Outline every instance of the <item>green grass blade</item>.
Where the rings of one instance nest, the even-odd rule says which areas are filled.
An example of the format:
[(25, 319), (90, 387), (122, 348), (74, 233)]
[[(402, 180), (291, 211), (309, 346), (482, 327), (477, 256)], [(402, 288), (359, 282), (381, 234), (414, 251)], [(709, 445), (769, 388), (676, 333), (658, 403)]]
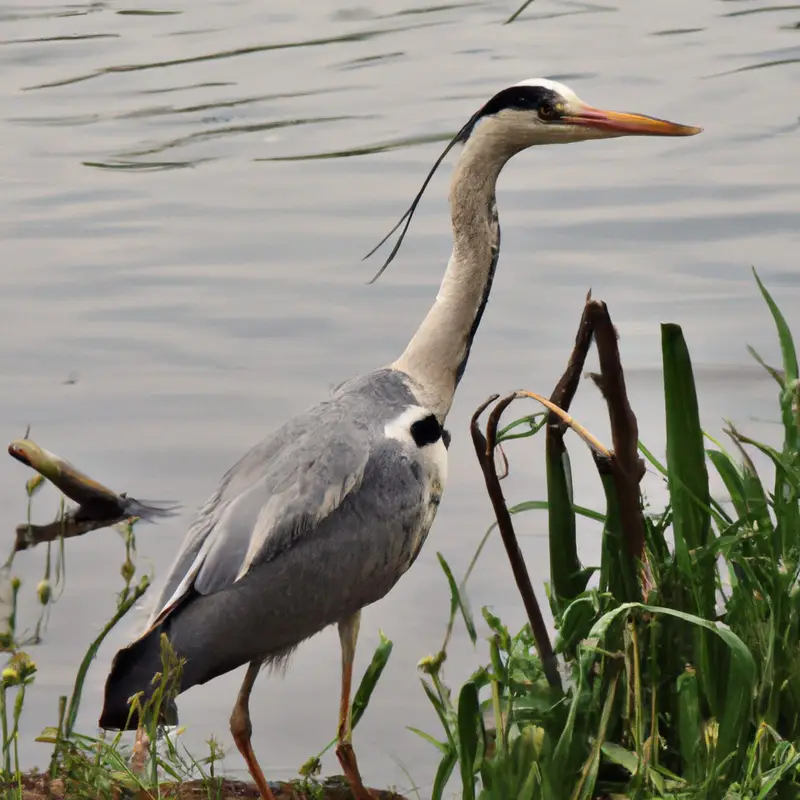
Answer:
[(757, 272), (753, 266), (752, 270), (757, 283), (773, 317), (777, 330), (782, 354), (785, 379), (787, 385), (798, 380), (798, 366), (797, 355), (790, 329), (783, 315), (769, 292), (760, 279)]
[[(537, 434), (546, 423), (548, 412), (544, 412), (527, 416), (514, 421), (497, 432), (496, 439), (496, 444), (500, 444), (507, 441), (524, 438), (528, 438)], [(519, 433), (512, 433), (512, 431), (524, 425), (527, 425), (527, 429)]]
[(453, 771), (458, 759), (455, 748), (451, 748), (441, 761), (437, 769), (432, 789), (431, 800), (442, 800), (444, 791)]
[(725, 453), (719, 450), (708, 450), (706, 453), (723, 482), (738, 516), (745, 517), (748, 513), (746, 491), (744, 481), (732, 459)]
[[(378, 682), (391, 654), (393, 647), (392, 641), (386, 638), (382, 631), (379, 631), (380, 640), (369, 665), (363, 676), (351, 705), (351, 727), (355, 728), (365, 712), (372, 694)], [(334, 738), (314, 757), (310, 758), (299, 770), (300, 774), (307, 774), (338, 741)]]
[(602, 548), (600, 578), (600, 590), (611, 594), (621, 602), (632, 601), (641, 597), (636, 566), (626, 547), (619, 510), (616, 487), (613, 476), (610, 471), (601, 471), (600, 476), (607, 503), (606, 518), (602, 536)]
[(407, 726), (407, 729), (417, 735), (440, 751), (441, 753), (445, 754), (449, 753), (451, 749), (447, 743), (441, 742), (430, 735), (419, 729), (412, 726)]
[(477, 640), (477, 635), (472, 614), (465, 592), (458, 587), (451, 570), (447, 562), (441, 553), (437, 552), (438, 559), (447, 579), (451, 593), (451, 609), (457, 606), (461, 611), (469, 637), (474, 645)]
[(567, 659), (571, 660), (576, 656), (578, 647), (588, 633), (596, 617), (595, 602), (591, 596), (584, 595), (571, 602), (564, 610), (559, 621), (558, 636), (556, 651), (564, 654)]
[[(783, 456), (781, 460), (789, 474), (782, 474), (775, 457), (776, 469), (774, 495), (776, 516), (780, 533), (782, 554), (786, 556), (800, 547), (800, 506), (797, 501), (800, 490), (800, 474), (796, 468), (800, 455), (800, 382), (798, 378), (798, 368), (797, 353), (790, 328), (779, 308), (753, 268), (753, 273), (763, 297), (769, 308), (776, 326), (782, 355), (783, 367), (783, 390), (780, 397), (781, 416), (784, 430)], [(764, 453), (764, 445), (760, 448)]]
[[(648, 462), (665, 478), (668, 476), (668, 470), (642, 442), (638, 442), (638, 448)], [(715, 515), (715, 519), (719, 520), (720, 518), (729, 523), (731, 521), (718, 502), (712, 498), (708, 504), (703, 503), (698, 497), (692, 494), (696, 501), (703, 507), (708, 510), (709, 514)], [(715, 444), (719, 446), (715, 439), (704, 431), (702, 436), (709, 439)], [(686, 487), (691, 492), (690, 487)]]
[[(673, 324), (661, 324), (666, 416), (668, 483), (672, 508), (676, 555), (682, 572), (688, 577), (697, 571), (689, 553), (698, 550), (707, 544), (710, 534), (710, 496), (703, 438), (691, 361), (681, 327)], [(692, 581), (696, 590), (697, 612), (708, 619), (714, 615), (714, 592), (713, 561), (704, 565), (704, 573)]]
[(573, 507), (573, 493), (570, 460), (562, 439), (548, 429), (546, 448), (546, 467), (548, 502), (549, 508), (548, 521), (551, 591), (558, 605), (572, 600), (585, 590), (586, 580), (582, 575), (582, 566), (578, 556), (576, 536), (576, 519)]
[(390, 657), (393, 647), (393, 642), (384, 636), (383, 632), (379, 631), (380, 641), (374, 652), (372, 659), (361, 681), (353, 701), (351, 712), (351, 724), (354, 729), (366, 710), (372, 694)]
[(67, 711), (63, 736), (65, 740), (70, 738), (77, 718), (85, 679), (89, 668), (94, 660), (99, 649), (106, 636), (137, 602), (149, 587), (150, 583), (148, 576), (144, 576), (138, 585), (118, 608), (115, 614), (104, 627), (96, 639), (92, 642), (83, 658), (76, 676)]
[(563, 787), (572, 785), (576, 772), (580, 765), (585, 759), (583, 750), (588, 749), (588, 742), (581, 735), (584, 731), (581, 724), (584, 720), (580, 713), (584, 695), (587, 672), (582, 669), (578, 675), (578, 685), (573, 695), (565, 722), (561, 728), (546, 777), (559, 792), (563, 794)]
[(482, 720), (479, 704), (477, 687), (473, 681), (468, 681), (462, 687), (459, 695), (458, 708), (459, 754), (462, 785), (462, 794), (463, 800), (475, 800), (475, 765), (478, 749), (479, 731)]
[(753, 347), (748, 345), (747, 347), (747, 351), (754, 359), (777, 383), (782, 390), (786, 387), (785, 379), (783, 373), (767, 364)]
[(742, 459), (741, 468), (741, 476), (745, 494), (746, 504), (749, 514), (757, 519), (759, 530), (767, 531), (773, 528), (769, 510), (770, 504), (764, 487), (755, 466), (744, 448), (739, 434), (729, 422), (726, 432), (738, 449)]
[(638, 445), (639, 451), (644, 455), (646, 459), (659, 473), (665, 477), (668, 475), (667, 469), (643, 443), (639, 440)]
[(181, 782), (186, 775), (183, 775), (176, 769), (166, 759), (158, 758), (157, 762), (159, 769), (164, 771), (168, 775), (176, 782)]
[[(716, 564), (707, 546), (711, 537), (711, 501), (703, 435), (690, 355), (680, 325), (662, 324), (662, 350), (666, 416), (668, 485), (673, 516), (672, 521), (676, 557), (682, 585), (685, 589), (676, 596), (681, 606), (706, 619), (713, 619), (716, 612), (716, 593), (717, 581)], [(726, 702), (724, 681), (718, 678), (716, 662), (726, 656), (716, 641), (702, 630), (696, 628), (693, 661), (697, 666), (703, 692), (715, 717), (720, 715)]]
[[(784, 452), (794, 458), (800, 448), (800, 430), (796, 413), (795, 404), (798, 400), (797, 396), (798, 388), (798, 367), (797, 354), (791, 331), (783, 315), (753, 267), (753, 273), (761, 293), (769, 308), (776, 326), (782, 355), (785, 389), (781, 394), (781, 413), (784, 430), (785, 443)], [(776, 494), (779, 498), (783, 492), (783, 488), (779, 484), (776, 488)], [(796, 518), (791, 521), (797, 523)]]
[(446, 734), (450, 748), (455, 755), (455, 743), (450, 725), (447, 718), (447, 711), (443, 705), (441, 700), (431, 688), (425, 680), (421, 679), (422, 686), (431, 703), (434, 707)]
[[(773, 529), (768, 510), (764, 510), (765, 519), (759, 523), (761, 531), (773, 530), (773, 550), (772, 557), (776, 559), (794, 558), (793, 554), (800, 546), (800, 505), (797, 500), (800, 495), (800, 468), (798, 468), (798, 454), (790, 448), (788, 436), (782, 453), (769, 446), (735, 431), (735, 440), (741, 444), (750, 444), (771, 460), (775, 470), (773, 505), (777, 526)], [(780, 592), (775, 599), (779, 600)]]
[[(550, 504), (546, 501), (524, 501), (509, 508), (509, 513), (514, 514), (526, 511), (535, 510), (550, 511)], [(575, 514), (597, 522), (603, 523), (605, 520), (605, 515), (601, 512), (575, 504), (573, 504), (572, 509)], [(495, 522), (493, 527), (497, 527)]]
[(605, 741), (606, 733), (614, 704), (619, 676), (619, 672), (617, 672), (611, 682), (606, 694), (599, 724), (592, 746), (592, 751), (583, 769), (573, 796), (573, 800), (592, 800), (595, 796), (595, 788), (600, 764), (602, 748)]
[(755, 440), (737, 432), (737, 438), (740, 442), (751, 445), (761, 452), (771, 460), (776, 471), (776, 474), (782, 476), (788, 484), (795, 486), (800, 485), (800, 469), (794, 466), (791, 457), (785, 455), (779, 452), (774, 448), (764, 443)]
[[(779, 783), (791, 772), (796, 770), (800, 764), (800, 755), (795, 755), (794, 757), (786, 761), (778, 768), (774, 770), (772, 775), (763, 784), (755, 800), (769, 800), (777, 795), (773, 794)], [(795, 785), (792, 792), (792, 796), (797, 797), (797, 786)], [(784, 796), (789, 797), (788, 793)]]
[(700, 780), (702, 764), (699, 759), (701, 750), (700, 741), (703, 720), (701, 712), (698, 682), (695, 670), (689, 666), (677, 679), (678, 711), (678, 741), (683, 767), (682, 776), (691, 784)]

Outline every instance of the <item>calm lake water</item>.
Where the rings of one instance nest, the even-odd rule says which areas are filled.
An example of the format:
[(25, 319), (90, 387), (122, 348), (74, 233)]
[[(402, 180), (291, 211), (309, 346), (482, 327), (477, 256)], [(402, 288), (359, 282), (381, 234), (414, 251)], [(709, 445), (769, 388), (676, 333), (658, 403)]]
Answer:
[[(449, 135), (493, 92), (528, 76), (565, 80), (589, 103), (705, 126), (703, 135), (687, 140), (632, 139), (532, 150), (514, 160), (499, 183), (503, 246), (496, 286), (452, 415), (451, 479), (439, 516), (423, 555), (390, 596), (365, 612), (356, 670), (362, 672), (383, 629), (395, 643), (394, 655), (354, 740), (367, 781), (409, 788), (409, 774), (426, 796), (437, 753), (404, 726), (440, 731), (417, 679), (416, 661), (439, 648), (446, 621), (449, 594), (435, 554), (439, 549), (461, 576), (492, 516), (466, 430), (470, 413), (489, 393), (521, 387), (548, 393), (566, 362), (586, 290), (607, 301), (616, 325), (643, 440), (662, 452), (659, 321), (683, 324), (698, 370), (703, 415), (710, 429), (727, 416), (752, 433), (770, 435), (776, 417), (773, 386), (748, 360), (746, 343), (775, 359), (774, 331), (749, 269), (755, 264), (791, 320), (800, 300), (800, 102), (800, 6), (767, 0), (674, 0), (657, 4), (537, 0), (516, 23), (503, 27), (514, 1), (446, 3), (243, 0), (121, 0), (42, 4), (15, 0), (0, 4), (0, 315), (0, 420), (6, 441), (32, 427), (32, 437), (114, 487), (139, 497), (179, 500), (182, 517), (138, 530), (139, 565), (160, 583), (195, 510), (241, 453), (290, 415), (320, 398), (340, 379), (389, 361), (399, 353), (433, 299), (449, 253), (448, 162), (430, 186), (400, 257), (376, 286), (365, 286), (379, 264), (360, 260), (402, 213)], [(43, 766), (50, 750), (32, 739), (56, 719), (57, 697), (68, 692), (81, 656), (114, 609), (124, 551), (118, 535), (107, 529), (68, 543), (66, 590), (52, 612), (43, 644), (32, 651), (40, 671), (26, 704), (21, 746), (25, 764)], [(255, 745), (270, 778), (287, 778), (335, 733), (339, 682), (338, 639), (332, 628), (299, 649), (285, 678), (262, 677), (252, 699)], [(189, 691), (179, 702), (187, 743), (196, 753), (213, 733), (229, 748), (224, 767), (235, 774), (244, 768), (226, 730), (240, 672)], [(524, 620), (500, 542), (491, 540), (470, 588), (474, 608), (489, 603), (514, 628)], [(110, 658), (142, 622), (143, 609), (110, 635), (89, 675), (79, 727), (93, 733)], [(544, 481), (540, 443), (513, 451), (508, 501), (542, 498)], [(25, 515), (24, 468), (5, 457), (0, 460), (0, 506), (7, 540)], [(538, 592), (547, 576), (544, 517), (519, 518), (519, 531)], [(23, 582), (23, 624), (35, 623), (34, 589), (43, 569), (45, 553), (35, 549), (14, 562)], [(457, 628), (446, 676), (455, 686), (487, 655)], [(573, 412), (603, 439), (609, 437), (597, 391), (585, 384)], [(601, 494), (589, 460), (575, 444), (578, 501), (598, 504)], [(581, 532), (582, 555), (592, 564), (599, 554), (598, 530), (588, 524)], [(48, 522), (57, 509), (54, 493), (37, 498), (35, 520)], [(661, 494), (653, 475), (646, 484), (654, 502)]]

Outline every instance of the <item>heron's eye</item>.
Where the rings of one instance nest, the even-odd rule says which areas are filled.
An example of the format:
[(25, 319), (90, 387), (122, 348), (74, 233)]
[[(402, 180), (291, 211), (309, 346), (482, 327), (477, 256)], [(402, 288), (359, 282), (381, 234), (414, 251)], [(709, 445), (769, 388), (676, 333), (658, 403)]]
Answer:
[(562, 115), (564, 108), (563, 103), (554, 103), (546, 101), (539, 106), (538, 113), (541, 120), (551, 120), (556, 119)]

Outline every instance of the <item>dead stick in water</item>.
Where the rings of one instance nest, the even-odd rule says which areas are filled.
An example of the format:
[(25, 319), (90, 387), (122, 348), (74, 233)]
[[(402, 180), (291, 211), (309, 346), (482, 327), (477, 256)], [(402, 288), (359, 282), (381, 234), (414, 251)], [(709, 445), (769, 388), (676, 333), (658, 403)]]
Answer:
[(13, 441), (8, 446), (8, 453), (17, 460), (33, 469), (57, 487), (64, 495), (79, 505), (48, 525), (21, 524), (16, 527), (15, 551), (26, 549), (39, 543), (82, 535), (92, 530), (110, 526), (126, 519), (139, 518), (150, 521), (171, 516), (177, 512), (178, 506), (173, 503), (163, 503), (141, 502), (122, 493), (117, 493), (86, 475), (67, 461), (26, 438)]

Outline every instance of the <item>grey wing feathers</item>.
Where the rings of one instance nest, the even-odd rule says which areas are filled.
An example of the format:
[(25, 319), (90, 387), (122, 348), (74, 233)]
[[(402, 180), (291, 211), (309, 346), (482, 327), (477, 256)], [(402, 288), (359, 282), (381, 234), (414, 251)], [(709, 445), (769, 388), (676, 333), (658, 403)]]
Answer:
[(253, 469), (250, 484), (229, 503), (215, 523), (214, 539), (195, 582), (195, 588), (202, 594), (217, 592), (244, 574), (250, 566), (270, 560), (291, 545), (296, 537), (315, 526), (338, 507), (346, 495), (359, 486), (370, 452), (370, 438), (367, 430), (351, 423), (342, 415), (329, 412), (341, 410), (327, 408), (325, 413), (313, 420), (298, 420), (302, 425), (292, 425), (290, 435), (281, 448), (272, 458), (259, 458)]
[(271, 560), (336, 510), (347, 496), (359, 488), (368, 462), (374, 453), (376, 433), (384, 426), (372, 413), (377, 407), (391, 418), (414, 399), (407, 387), (374, 373), (366, 378), (341, 386), (335, 396), (291, 420), (246, 454), (224, 477), (218, 490), (200, 511), (183, 544), (149, 624), (168, 613), (192, 585), (201, 595), (218, 592), (241, 578), (250, 567)]

